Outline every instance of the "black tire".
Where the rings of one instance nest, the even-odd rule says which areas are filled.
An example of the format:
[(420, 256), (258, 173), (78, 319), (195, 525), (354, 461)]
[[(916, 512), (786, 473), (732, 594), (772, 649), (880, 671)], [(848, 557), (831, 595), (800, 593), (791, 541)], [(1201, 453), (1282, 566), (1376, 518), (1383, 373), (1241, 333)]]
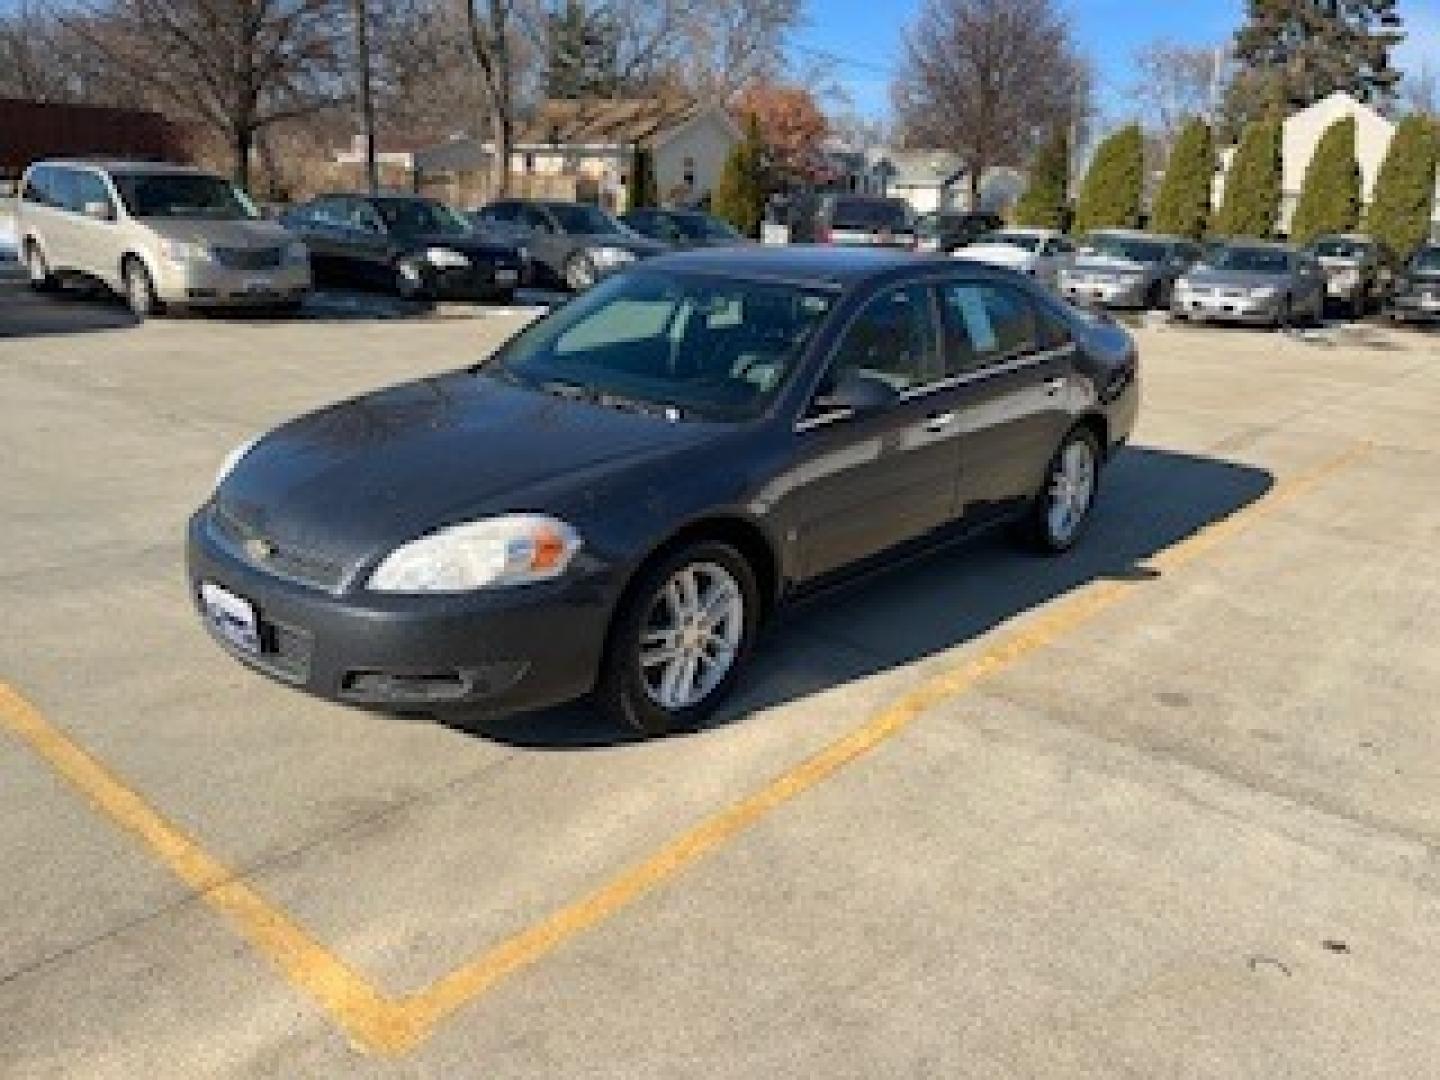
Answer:
[(59, 283), (53, 274), (43, 253), (36, 242), (32, 240), (25, 245), (25, 264), (30, 287), (36, 292), (47, 293), (57, 291)]
[(1292, 297), (1286, 296), (1282, 300), (1276, 316), (1274, 327), (1277, 331), (1288, 331), (1294, 324)]
[[(664, 553), (645, 566), (631, 583), (612, 620), (595, 695), (596, 704), (610, 721), (648, 738), (679, 730), (691, 730), (704, 724), (733, 689), (756, 637), (761, 603), (754, 570), (734, 547), (719, 541), (699, 541)], [(642, 638), (669, 580), (687, 567), (710, 564), (723, 568), (739, 587), (743, 606), (742, 629), (732, 663), (722, 679), (701, 700), (687, 708), (667, 709), (655, 701), (643, 675), (640, 651)]]
[(134, 317), (141, 321), (160, 316), (164, 311), (163, 305), (156, 296), (152, 280), (148, 270), (142, 261), (133, 257), (126, 260), (122, 269), (122, 278), (126, 303)]
[(1354, 321), (1361, 321), (1365, 318), (1368, 308), (1366, 292), (1362, 289), (1352, 298), (1350, 314)]
[[(1088, 524), (1099, 492), (1103, 460), (1102, 450), (1094, 433), (1088, 426), (1080, 425), (1071, 429), (1062, 440), (1047, 466), (1042, 487), (1019, 522), (1019, 537), (1026, 546), (1044, 555), (1059, 555), (1071, 550), (1083, 535)], [(1052, 512), (1057, 496), (1057, 480), (1069, 448), (1076, 444), (1083, 445), (1088, 452), (1091, 464), (1092, 474), (1088, 499), (1077, 523), (1067, 532), (1059, 535), (1052, 526)]]

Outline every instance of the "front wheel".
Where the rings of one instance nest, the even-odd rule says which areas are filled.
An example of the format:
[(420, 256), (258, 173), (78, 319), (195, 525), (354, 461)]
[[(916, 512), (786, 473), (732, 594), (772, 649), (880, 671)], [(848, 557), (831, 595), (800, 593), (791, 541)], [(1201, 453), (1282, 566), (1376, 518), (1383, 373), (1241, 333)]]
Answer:
[(160, 315), (164, 309), (156, 295), (152, 280), (148, 270), (142, 262), (132, 258), (125, 265), (123, 273), (123, 282), (126, 302), (132, 314), (141, 321)]
[(50, 292), (55, 290), (58, 284), (49, 267), (43, 253), (36, 242), (32, 240), (26, 247), (26, 267), (28, 280), (31, 288), (38, 292)]
[(1067, 434), (1048, 466), (1044, 487), (1036, 497), (1024, 523), (1026, 537), (1032, 546), (1047, 554), (1061, 554), (1071, 549), (1079, 539), (1088, 521), (1098, 487), (1101, 456), (1099, 441), (1088, 427), (1076, 427)]
[(728, 544), (711, 541), (689, 545), (659, 559), (641, 573), (616, 612), (597, 689), (598, 704), (609, 718), (645, 736), (658, 736), (677, 729), (695, 728), (708, 719), (732, 688), (758, 628), (759, 595), (754, 572), (745, 558)]

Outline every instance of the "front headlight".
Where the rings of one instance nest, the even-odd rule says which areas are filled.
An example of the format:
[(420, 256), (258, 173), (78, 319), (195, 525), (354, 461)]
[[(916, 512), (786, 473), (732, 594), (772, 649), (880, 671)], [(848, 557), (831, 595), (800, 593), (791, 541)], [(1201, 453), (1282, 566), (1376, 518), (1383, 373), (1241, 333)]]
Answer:
[(208, 261), (211, 256), (209, 248), (203, 244), (173, 240), (167, 240), (162, 243), (161, 248), (162, 253), (169, 261), (179, 263)]
[(309, 254), (307, 246), (302, 241), (292, 241), (285, 246), (284, 253), (284, 258), (288, 261), (294, 263), (308, 262)]
[(368, 579), (369, 590), (390, 593), (460, 593), (486, 588), (550, 580), (562, 574), (580, 548), (582, 540), (574, 528), (564, 522), (547, 516), (523, 514), (497, 517), (446, 528), (403, 545), (388, 555)]
[(462, 269), (470, 266), (470, 259), (462, 253), (449, 248), (437, 247), (431, 247), (425, 251), (425, 259), (433, 266), (437, 268)]
[(634, 261), (636, 257), (631, 251), (622, 248), (606, 246), (602, 246), (589, 249), (589, 254), (593, 262), (599, 266), (614, 266)]
[(243, 442), (231, 450), (222, 461), (216, 474), (213, 484), (213, 488), (218, 488), (259, 441), (260, 436), (255, 436)]

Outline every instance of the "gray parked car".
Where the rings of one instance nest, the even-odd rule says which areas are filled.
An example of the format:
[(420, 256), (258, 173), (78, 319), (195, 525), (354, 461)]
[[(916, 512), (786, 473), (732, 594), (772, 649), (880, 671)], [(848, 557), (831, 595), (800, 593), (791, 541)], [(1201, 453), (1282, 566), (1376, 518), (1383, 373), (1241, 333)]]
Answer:
[(535, 284), (545, 286), (562, 286), (576, 292), (584, 291), (600, 280), (643, 259), (668, 252), (669, 246), (642, 236), (596, 205), (556, 201), (502, 200), (471, 214), (471, 220), (484, 234), (522, 246)]
[(1171, 313), (1176, 320), (1196, 319), (1269, 325), (1281, 328), (1300, 322), (1318, 322), (1323, 318), (1326, 289), (1325, 273), (1314, 256), (1283, 244), (1259, 241), (1233, 241), (1217, 251), (1205, 262), (1199, 263), (1176, 281), (1171, 302)]
[(1071, 300), (1108, 306), (1134, 308), (1168, 307), (1176, 280), (1196, 262), (1201, 254), (1199, 244), (1178, 237), (1123, 230), (1108, 230), (1089, 235), (1082, 240), (1073, 264), (1061, 268), (1058, 280), (1059, 290)]
[(1353, 317), (1362, 318), (1370, 308), (1381, 306), (1392, 292), (1399, 268), (1398, 260), (1387, 246), (1368, 235), (1352, 234), (1323, 236), (1315, 240), (1306, 250), (1318, 259), (1327, 277), (1327, 294), (1330, 299), (1342, 303)]
[(914, 249), (917, 241), (915, 222), (909, 204), (901, 198), (840, 194), (826, 194), (820, 199), (815, 227), (815, 238), (818, 243), (845, 246), (875, 246)]
[(1440, 245), (1434, 244), (1420, 248), (1406, 265), (1390, 298), (1388, 313), (1395, 321), (1440, 321)]

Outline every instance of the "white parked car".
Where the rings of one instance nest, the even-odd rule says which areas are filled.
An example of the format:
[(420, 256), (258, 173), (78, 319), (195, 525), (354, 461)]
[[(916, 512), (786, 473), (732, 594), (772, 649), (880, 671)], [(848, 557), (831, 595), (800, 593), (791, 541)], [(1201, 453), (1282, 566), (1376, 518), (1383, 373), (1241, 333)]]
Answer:
[(1052, 230), (1016, 228), (994, 231), (981, 237), (973, 243), (954, 252), (954, 257), (1005, 267), (1024, 273), (1054, 288), (1061, 269), (1074, 263), (1075, 249), (1070, 239), (1062, 233)]

